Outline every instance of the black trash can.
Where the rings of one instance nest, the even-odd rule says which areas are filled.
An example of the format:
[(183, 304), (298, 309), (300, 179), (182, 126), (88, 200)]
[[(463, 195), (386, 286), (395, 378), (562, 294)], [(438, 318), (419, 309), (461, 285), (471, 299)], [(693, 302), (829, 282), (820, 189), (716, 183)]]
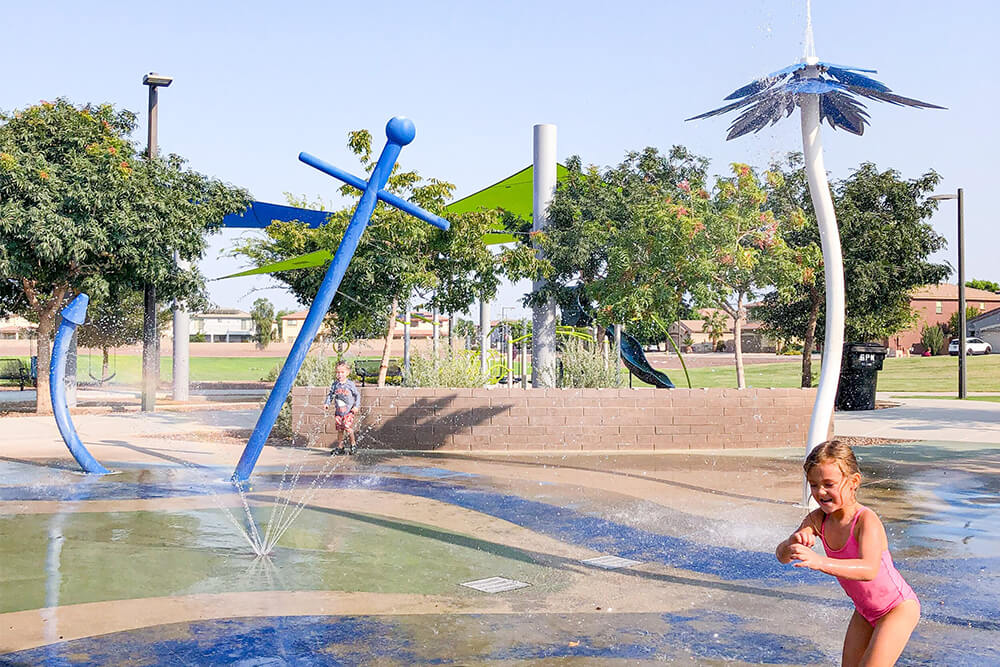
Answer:
[(877, 381), (877, 372), (882, 369), (887, 350), (886, 346), (876, 343), (864, 343), (852, 342), (844, 344), (842, 362), (836, 399), (836, 409), (843, 411), (871, 410), (875, 408), (875, 397)]

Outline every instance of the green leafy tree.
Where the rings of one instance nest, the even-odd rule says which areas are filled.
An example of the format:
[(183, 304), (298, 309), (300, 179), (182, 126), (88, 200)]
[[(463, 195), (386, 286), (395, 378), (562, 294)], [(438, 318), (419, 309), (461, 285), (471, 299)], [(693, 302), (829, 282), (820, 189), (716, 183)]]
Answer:
[[(949, 266), (928, 261), (929, 256), (944, 246), (945, 241), (933, 230), (928, 221), (938, 203), (926, 199), (939, 181), (939, 176), (931, 170), (917, 179), (905, 179), (895, 170), (880, 171), (873, 163), (863, 163), (847, 178), (834, 182), (832, 189), (843, 251), (846, 288), (846, 341), (882, 340), (913, 325), (914, 315), (909, 305), (910, 294), (916, 287), (941, 282), (950, 272)], [(822, 343), (825, 320), (825, 282), (821, 264), (810, 277), (809, 287), (769, 294), (753, 313), (773, 336), (804, 339), (811, 326), (815, 332), (815, 338)], [(819, 237), (807, 191), (803, 189), (798, 196), (799, 205), (806, 213), (807, 223), (795, 247), (807, 248), (809, 235), (818, 247)], [(808, 384), (806, 348), (803, 352), (803, 387)], [(784, 172), (786, 184), (790, 180), (789, 171), (796, 172), (799, 168), (793, 164)], [(806, 269), (813, 269), (811, 256), (806, 255), (803, 262)]]
[[(144, 296), (142, 291), (116, 286), (106, 296), (92, 289), (98, 296), (91, 300), (88, 309), (88, 321), (77, 329), (79, 346), (100, 349), (102, 353), (102, 366), (101, 375), (98, 381), (103, 384), (109, 376), (110, 349), (138, 343), (143, 338)], [(165, 323), (165, 319), (159, 318), (157, 323), (162, 327)]]
[[(692, 230), (690, 246), (700, 261), (705, 282), (692, 286), (697, 301), (707, 306), (721, 308), (733, 321), (735, 363), (738, 389), (746, 386), (741, 337), (743, 324), (747, 317), (747, 303), (755, 299), (761, 291), (772, 286), (792, 282), (795, 265), (789, 261), (789, 252), (783, 238), (784, 229), (799, 227), (804, 222), (800, 213), (784, 219), (776, 217), (773, 211), (766, 208), (767, 194), (754, 171), (746, 164), (733, 164), (733, 177), (718, 179), (711, 200), (703, 193), (696, 193), (686, 189), (685, 194), (674, 207), (679, 219), (686, 220)], [(769, 179), (779, 179), (780, 175), (768, 173)]]
[[(945, 331), (946, 336), (953, 337), (958, 337), (961, 331), (960, 318), (959, 310), (956, 310), (951, 316), (946, 326)], [(984, 312), (977, 307), (966, 305), (966, 322), (982, 314)]]
[(248, 193), (184, 168), (183, 160), (175, 155), (148, 161), (129, 138), (135, 127), (135, 114), (106, 105), (78, 107), (61, 98), (0, 116), (0, 275), (5, 277), (0, 293), (23, 304), (37, 319), (39, 368), (37, 410), (50, 411), (48, 384), (50, 342), (60, 309), (86, 286), (110, 290), (113, 285), (139, 286), (152, 282), (161, 298), (193, 299), (203, 291), (203, 277), (194, 269), (177, 269), (171, 256), (176, 249), (183, 260), (196, 261), (204, 251), (206, 233), (219, 224), (226, 214), (246, 208)]
[(270, 301), (264, 298), (259, 298), (254, 301), (250, 314), (253, 322), (255, 332), (254, 338), (259, 348), (264, 349), (269, 345), (272, 340), (275, 326), (275, 313), (274, 308)]
[(988, 280), (974, 279), (965, 282), (966, 287), (984, 290), (995, 293), (1000, 293), (1000, 283)]
[(536, 235), (552, 269), (545, 289), (530, 296), (530, 303), (544, 302), (550, 296), (566, 307), (580, 306), (597, 321), (599, 338), (603, 340), (605, 326), (622, 322), (631, 330), (635, 324), (654, 320), (673, 321), (686, 306), (684, 296), (693, 280), (697, 281), (697, 263), (692, 261), (689, 251), (692, 230), (669, 204), (683, 193), (684, 186), (701, 192), (708, 161), (676, 145), (667, 156), (650, 147), (638, 152), (628, 152), (620, 165), (603, 171), (593, 166), (584, 169), (577, 155), (567, 160), (568, 175), (559, 185), (549, 213), (547, 230)]

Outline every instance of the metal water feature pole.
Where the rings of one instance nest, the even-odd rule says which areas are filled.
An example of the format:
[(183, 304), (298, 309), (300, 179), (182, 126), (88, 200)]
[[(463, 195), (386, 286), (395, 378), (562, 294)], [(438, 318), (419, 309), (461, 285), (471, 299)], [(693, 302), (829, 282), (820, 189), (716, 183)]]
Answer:
[(369, 179), (365, 181), (306, 153), (300, 153), (299, 160), (362, 191), (362, 195), (295, 341), (261, 413), (232, 477), (234, 483), (244, 483), (250, 476), (302, 364), (329, 308), (378, 201), (382, 201), (441, 229), (448, 230), (449, 223), (405, 200), (382, 190), (388, 180), (402, 147), (412, 142), (415, 136), (415, 126), (408, 118), (394, 117), (386, 125), (387, 142)]
[(89, 298), (88, 294), (80, 294), (61, 311), (62, 320), (55, 337), (49, 372), (49, 387), (54, 416), (60, 433), (74, 458), (85, 472), (96, 474), (108, 474), (110, 471), (97, 462), (82, 443), (73, 425), (67, 405), (65, 368), (69, 347), (77, 327), (85, 322)]

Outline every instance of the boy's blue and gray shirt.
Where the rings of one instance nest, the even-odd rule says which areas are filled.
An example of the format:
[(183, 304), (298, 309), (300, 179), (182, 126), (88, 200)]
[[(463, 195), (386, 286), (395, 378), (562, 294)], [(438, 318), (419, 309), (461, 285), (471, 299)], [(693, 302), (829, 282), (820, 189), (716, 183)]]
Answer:
[(325, 405), (329, 405), (335, 403), (337, 415), (343, 415), (360, 406), (360, 394), (355, 384), (351, 380), (347, 380), (340, 382), (335, 380), (331, 385), (326, 397)]

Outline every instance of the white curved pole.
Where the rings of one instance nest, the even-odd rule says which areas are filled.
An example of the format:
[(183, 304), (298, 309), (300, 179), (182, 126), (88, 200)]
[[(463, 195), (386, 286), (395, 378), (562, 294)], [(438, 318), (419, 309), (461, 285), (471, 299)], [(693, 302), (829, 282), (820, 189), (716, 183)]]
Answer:
[[(805, 165), (811, 197), (819, 226), (826, 284), (826, 309), (825, 334), (820, 378), (806, 443), (806, 455), (819, 444), (827, 439), (833, 414), (840, 372), (844, 338), (845, 316), (845, 286), (842, 254), (838, 227), (824, 167), (820, 134), (819, 96), (805, 93), (800, 100), (802, 131)], [(810, 497), (808, 485), (804, 482), (802, 505), (808, 506)], [(806, 69), (806, 77), (817, 76), (814, 65)]]

